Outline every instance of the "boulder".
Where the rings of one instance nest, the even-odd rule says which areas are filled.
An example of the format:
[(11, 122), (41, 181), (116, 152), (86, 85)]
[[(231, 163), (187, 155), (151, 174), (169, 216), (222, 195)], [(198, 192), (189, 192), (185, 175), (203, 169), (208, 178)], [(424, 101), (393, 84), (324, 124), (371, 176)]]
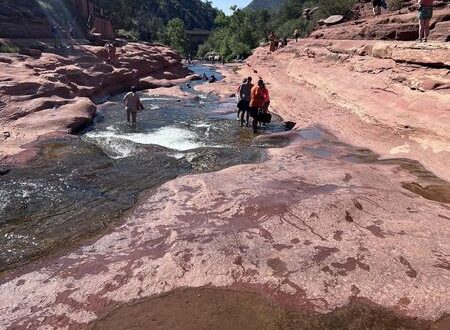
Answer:
[(327, 26), (337, 24), (342, 23), (344, 19), (344, 16), (340, 15), (333, 15), (324, 20), (324, 22)]
[(381, 42), (373, 45), (372, 49), (372, 53), (371, 55), (376, 58), (386, 59), (392, 57), (393, 50), (391, 46), (389, 44), (381, 43)]
[(441, 22), (438, 22), (434, 27), (429, 37), (430, 40), (434, 40), (443, 42), (447, 42), (450, 41), (450, 21), (445, 21)]
[(29, 56), (36, 58), (40, 58), (42, 54), (42, 51), (38, 49), (26, 48), (24, 48), (19, 51), (19, 54)]

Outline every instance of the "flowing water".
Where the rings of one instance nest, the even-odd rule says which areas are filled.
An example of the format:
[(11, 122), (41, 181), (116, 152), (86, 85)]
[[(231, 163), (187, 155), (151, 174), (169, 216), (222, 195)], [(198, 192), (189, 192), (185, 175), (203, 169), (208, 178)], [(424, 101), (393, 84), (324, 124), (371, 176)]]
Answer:
[[(137, 126), (132, 129), (125, 124), (124, 112), (121, 102), (123, 95), (112, 97), (110, 101), (115, 102), (98, 113), (94, 126), (80, 136), (73, 136), (46, 141), (40, 144), (39, 157), (26, 167), (14, 168), (0, 179), (0, 272), (99, 234), (117, 222), (126, 210), (135, 204), (140, 192), (156, 187), (169, 180), (181, 175), (219, 170), (237, 164), (259, 162), (265, 158), (265, 148), (278, 145), (275, 143), (254, 143), (254, 137), (250, 130), (240, 128), (236, 119), (234, 100), (220, 104), (215, 97), (196, 93), (184, 86), (193, 93), (193, 99), (181, 100), (170, 97), (155, 97), (143, 95), (142, 100), (147, 110), (140, 113)], [(283, 131), (283, 124), (276, 119), (267, 132)], [(206, 67), (193, 67), (197, 73), (215, 74), (220, 80), (220, 75)]]

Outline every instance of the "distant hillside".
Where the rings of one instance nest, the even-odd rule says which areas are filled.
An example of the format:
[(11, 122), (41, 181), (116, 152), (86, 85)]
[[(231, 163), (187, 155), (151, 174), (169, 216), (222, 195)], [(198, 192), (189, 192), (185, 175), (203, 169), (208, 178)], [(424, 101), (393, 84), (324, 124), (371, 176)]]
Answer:
[(284, 4), (287, 0), (253, 0), (246, 8), (255, 10), (262, 9), (267, 9), (269, 10), (280, 9)]

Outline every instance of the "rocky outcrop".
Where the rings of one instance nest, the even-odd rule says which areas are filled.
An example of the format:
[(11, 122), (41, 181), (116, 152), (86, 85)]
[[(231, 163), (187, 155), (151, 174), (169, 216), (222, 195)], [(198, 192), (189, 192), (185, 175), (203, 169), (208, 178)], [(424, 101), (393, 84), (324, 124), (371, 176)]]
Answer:
[[(416, 11), (411, 12), (407, 9), (401, 11), (384, 13), (382, 16), (373, 17), (365, 11), (365, 18), (360, 14), (358, 15), (359, 19), (332, 26), (319, 29), (313, 32), (311, 37), (319, 39), (350, 39), (401, 40), (403, 41), (414, 40), (418, 38), (418, 17)], [(430, 25), (431, 29), (430, 40), (442, 41), (446, 41), (450, 40), (450, 31), (449, 27), (450, 21), (450, 5), (443, 3), (443, 6), (436, 7)]]
[(6, 1), (0, 4), (0, 38), (52, 38), (51, 28), (51, 24), (48, 18), (37, 4), (38, 2), (19, 0), (14, 2), (10, 1)]
[(164, 46), (131, 43), (118, 49), (118, 62), (113, 65), (104, 61), (105, 55), (102, 47), (88, 46), (78, 46), (73, 49), (65, 49), (58, 54), (44, 53), (38, 58), (21, 55), (0, 55), (0, 120), (3, 131), (8, 132), (8, 137), (3, 139), (0, 146), (0, 159), (12, 155), (16, 155), (29, 147), (31, 143), (40, 137), (48, 135), (73, 133), (88, 125), (95, 113), (95, 103), (109, 95), (123, 91), (135, 84), (142, 89), (173, 85), (190, 74), (182, 65), (180, 56)]
[(271, 102), (273, 109), (286, 119), (296, 122), (302, 127), (319, 123), (329, 129), (341, 139), (356, 145), (363, 145), (383, 155), (416, 159), (443, 178), (450, 179), (450, 171), (447, 165), (450, 154), (450, 92), (449, 61), (450, 45), (443, 43), (420, 43), (364, 40), (325, 40), (305, 39), (297, 43), (293, 42), (286, 47), (270, 55), (267, 50), (260, 47), (248, 61), (248, 70), (244, 75), (249, 74), (261, 76), (266, 80), (272, 95)]

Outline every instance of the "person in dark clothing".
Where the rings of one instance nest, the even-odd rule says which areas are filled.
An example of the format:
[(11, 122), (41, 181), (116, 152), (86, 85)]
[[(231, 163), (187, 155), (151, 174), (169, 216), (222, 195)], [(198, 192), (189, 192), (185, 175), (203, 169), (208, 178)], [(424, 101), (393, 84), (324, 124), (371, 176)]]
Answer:
[(381, 13), (382, 3), (383, 5), (382, 0), (372, 0), (373, 10), (374, 16), (379, 16)]
[(244, 83), (240, 86), (239, 91), (239, 101), (238, 105), (240, 112), (241, 117), (240, 118), (241, 123), (241, 127), (243, 127), (245, 121), (246, 126), (249, 126), (250, 109), (251, 91), (253, 87), (252, 81), (252, 77), (248, 77)]

